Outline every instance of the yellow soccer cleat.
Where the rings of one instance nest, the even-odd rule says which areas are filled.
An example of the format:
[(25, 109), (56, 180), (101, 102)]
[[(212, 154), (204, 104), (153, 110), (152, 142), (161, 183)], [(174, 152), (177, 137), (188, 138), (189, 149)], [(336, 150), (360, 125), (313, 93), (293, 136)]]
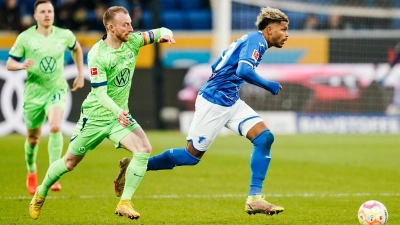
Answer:
[(30, 203), (29, 208), (29, 213), (31, 217), (31, 218), (35, 220), (39, 218), (41, 210), (42, 207), (45, 201), (45, 198), (40, 196), (38, 193), (37, 188), (36, 191)]
[(120, 216), (124, 216), (128, 218), (133, 220), (135, 219), (139, 219), (140, 215), (137, 211), (135, 211), (133, 207), (133, 203), (129, 200), (120, 200), (115, 211), (115, 214)]
[(119, 197), (122, 195), (124, 189), (125, 181), (125, 176), (126, 170), (130, 162), (130, 159), (125, 157), (121, 160), (119, 165), (120, 169), (119, 173), (117, 177), (114, 181), (114, 188), (116, 196)]
[(261, 197), (261, 195), (257, 195), (255, 196), (248, 196), (245, 206), (245, 210), (249, 215), (254, 214), (260, 213), (262, 214), (271, 215), (278, 214), (284, 211), (284, 208), (281, 206), (277, 206), (270, 203), (265, 200), (265, 197)]

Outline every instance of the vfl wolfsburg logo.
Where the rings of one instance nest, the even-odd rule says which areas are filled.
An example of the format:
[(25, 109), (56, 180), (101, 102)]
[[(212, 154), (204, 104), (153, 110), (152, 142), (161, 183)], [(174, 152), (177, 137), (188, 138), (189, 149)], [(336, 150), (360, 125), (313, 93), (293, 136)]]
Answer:
[(48, 56), (46, 57), (44, 57), (40, 62), (40, 68), (42, 72), (47, 73), (51, 73), (55, 71), (57, 66), (55, 57)]
[(119, 75), (115, 77), (114, 84), (119, 87), (123, 87), (124, 86), (129, 82), (130, 76), (130, 72), (129, 68), (125, 68), (122, 70), (121, 71)]

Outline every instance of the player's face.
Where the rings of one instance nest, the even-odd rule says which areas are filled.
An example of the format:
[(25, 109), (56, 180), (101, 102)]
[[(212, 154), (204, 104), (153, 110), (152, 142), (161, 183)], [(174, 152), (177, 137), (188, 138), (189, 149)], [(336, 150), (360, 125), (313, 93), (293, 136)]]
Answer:
[(267, 32), (269, 37), (265, 37), (268, 42), (269, 46), (273, 46), (278, 48), (282, 48), (282, 47), (285, 43), (287, 40), (289, 36), (288, 29), (288, 22), (282, 21), (279, 23), (273, 23), (267, 26)]
[(115, 16), (114, 20), (115, 22), (115, 26), (113, 30), (113, 32), (117, 38), (123, 42), (127, 42), (129, 38), (129, 34), (133, 32), (133, 29), (131, 23), (131, 19), (129, 15), (124, 13), (117, 13)]
[(54, 9), (53, 5), (49, 2), (45, 3), (43, 3), (38, 5), (35, 11), (34, 16), (35, 20), (36, 20), (39, 26), (42, 26), (46, 28), (52, 25), (54, 21)]

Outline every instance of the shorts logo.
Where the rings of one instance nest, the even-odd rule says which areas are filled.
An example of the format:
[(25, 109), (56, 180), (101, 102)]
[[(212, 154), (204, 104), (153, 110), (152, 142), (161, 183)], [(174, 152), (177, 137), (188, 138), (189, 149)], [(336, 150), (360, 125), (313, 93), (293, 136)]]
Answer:
[(254, 50), (252, 54), (252, 58), (257, 62), (259, 58), (259, 54), (258, 50)]
[(122, 70), (121, 71), (117, 77), (116, 75), (114, 82), (115, 86), (120, 87), (122, 87), (126, 85), (127, 84), (128, 84), (130, 77), (130, 72), (129, 68), (125, 68)]
[(95, 77), (98, 76), (98, 69), (95, 67), (91, 68), (90, 67), (90, 71), (91, 77)]
[(48, 56), (46, 57), (45, 57), (40, 61), (40, 65), (39, 65), (42, 72), (47, 73), (51, 73), (55, 71), (56, 69), (56, 59), (54, 57)]
[(86, 147), (82, 146), (80, 147), (79, 147), (78, 151), (81, 153), (85, 153), (85, 148)]
[(206, 139), (205, 137), (201, 136), (200, 135), (198, 143), (200, 144), (202, 142)]

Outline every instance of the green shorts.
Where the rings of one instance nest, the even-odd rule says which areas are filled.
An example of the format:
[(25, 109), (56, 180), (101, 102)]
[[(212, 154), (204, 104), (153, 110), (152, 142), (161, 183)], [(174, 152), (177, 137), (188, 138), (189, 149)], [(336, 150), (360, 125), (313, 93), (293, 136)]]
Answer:
[(120, 141), (128, 134), (140, 126), (129, 114), (128, 118), (131, 124), (124, 128), (120, 125), (117, 119), (113, 120), (102, 121), (98, 120), (92, 120), (88, 118), (82, 114), (77, 124), (70, 140), (69, 148), (68, 148), (70, 152), (77, 156), (84, 155), (89, 151), (94, 149), (98, 145), (106, 138), (110, 139), (114, 144), (115, 148), (120, 148)]
[(68, 90), (66, 89), (59, 89), (40, 99), (35, 99), (34, 101), (30, 100), (25, 100), (23, 107), (23, 115), (25, 124), (28, 129), (35, 129), (43, 125), (46, 120), (47, 115), (50, 110), (54, 107), (60, 107), (64, 112), (65, 103)]

